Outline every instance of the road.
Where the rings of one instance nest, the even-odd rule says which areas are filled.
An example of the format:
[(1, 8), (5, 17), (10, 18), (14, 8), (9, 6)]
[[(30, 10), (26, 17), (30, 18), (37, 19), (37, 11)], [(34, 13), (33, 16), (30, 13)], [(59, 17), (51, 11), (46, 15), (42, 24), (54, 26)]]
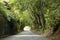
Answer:
[(41, 35), (38, 35), (30, 31), (23, 31), (23, 32), (16, 34), (18, 35), (14, 35), (4, 38), (0, 39), (1, 40), (51, 40), (51, 39)]

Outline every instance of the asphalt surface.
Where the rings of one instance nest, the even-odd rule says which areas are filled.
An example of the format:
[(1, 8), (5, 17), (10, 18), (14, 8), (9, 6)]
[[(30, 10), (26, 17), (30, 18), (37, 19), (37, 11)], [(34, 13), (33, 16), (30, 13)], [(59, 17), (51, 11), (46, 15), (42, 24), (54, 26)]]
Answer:
[(4, 38), (0, 39), (1, 40), (53, 40), (51, 39), (41, 35), (38, 35), (30, 31), (23, 31), (23, 32), (16, 34), (18, 35), (14, 35)]

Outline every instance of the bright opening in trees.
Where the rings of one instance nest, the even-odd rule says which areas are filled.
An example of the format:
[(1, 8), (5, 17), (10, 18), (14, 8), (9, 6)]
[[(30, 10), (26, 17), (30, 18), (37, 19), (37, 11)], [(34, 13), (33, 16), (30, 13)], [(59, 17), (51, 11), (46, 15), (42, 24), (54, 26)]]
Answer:
[(30, 31), (31, 29), (31, 27), (27, 26), (25, 26), (24, 29), (24, 31)]
[(9, 0), (3, 0), (1, 1), (9, 2)]

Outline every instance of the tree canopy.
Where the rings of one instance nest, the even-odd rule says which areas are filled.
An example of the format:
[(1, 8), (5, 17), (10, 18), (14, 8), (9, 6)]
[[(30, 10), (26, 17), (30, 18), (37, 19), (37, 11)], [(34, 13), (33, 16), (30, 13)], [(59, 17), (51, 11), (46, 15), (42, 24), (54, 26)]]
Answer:
[[(54, 30), (57, 30), (60, 27), (58, 26), (60, 24), (60, 0), (51, 0), (49, 1), (49, 0), (0, 0), (0, 15), (2, 15), (2, 18), (4, 18), (6, 20), (7, 25), (10, 25), (7, 27), (7, 30), (10, 30), (11, 33), (11, 28), (14, 32), (13, 34), (21, 31), (21, 30), (23, 30), (23, 29), (25, 26), (30, 26), (32, 29), (35, 29), (40, 31), (42, 31), (42, 30), (44, 31), (48, 29), (48, 30), (53, 30), (55, 32)], [(2, 29), (6, 29), (4, 26), (3, 27), (1, 25), (2, 29), (1, 29), (2, 30)], [(5, 30), (4, 31), (3, 30), (1, 34), (3, 34), (3, 32), (6, 33), (4, 32)], [(2, 20), (4, 20), (2, 19)], [(1, 17), (1, 16), (0, 17)], [(4, 25), (4, 24), (3, 25)], [(58, 26), (58, 27), (57, 26)], [(9, 28), (9, 29), (8, 29)]]

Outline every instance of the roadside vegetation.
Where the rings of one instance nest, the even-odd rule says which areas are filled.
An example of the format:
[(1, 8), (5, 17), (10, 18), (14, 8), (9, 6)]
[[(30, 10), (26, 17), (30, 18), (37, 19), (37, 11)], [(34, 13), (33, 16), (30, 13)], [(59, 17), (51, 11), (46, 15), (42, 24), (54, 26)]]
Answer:
[[(45, 33), (45, 34), (48, 34), (49, 36), (51, 35), (57, 35), (57, 34), (60, 35), (60, 0), (50, 0), (50, 1), (49, 0), (10, 0), (9, 1), (7, 0), (6, 2), (5, 0), (0, 0), (0, 37), (2, 37), (2, 36), (6, 36), (6, 35), (12, 35), (17, 33), (23, 31), (23, 29), (25, 26), (30, 26), (32, 30), (32, 31), (36, 31), (37, 33), (39, 33), (39, 34), (44, 34)], [(49, 35), (49, 34), (51, 34)]]

